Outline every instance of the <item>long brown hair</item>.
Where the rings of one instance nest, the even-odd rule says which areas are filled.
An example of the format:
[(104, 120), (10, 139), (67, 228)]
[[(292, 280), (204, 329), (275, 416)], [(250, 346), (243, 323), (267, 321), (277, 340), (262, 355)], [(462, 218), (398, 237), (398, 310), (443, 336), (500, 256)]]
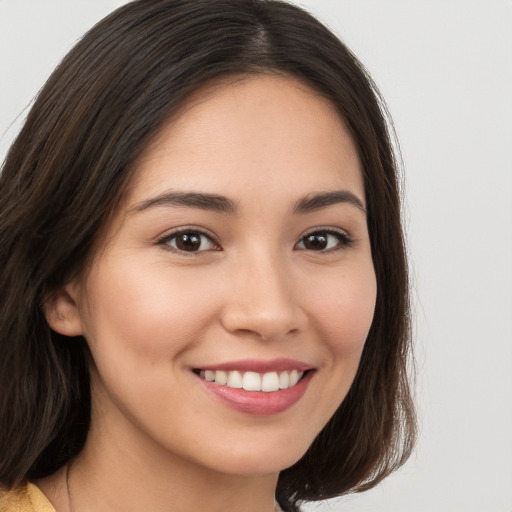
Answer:
[(280, 474), (276, 496), (285, 510), (296, 510), (300, 501), (324, 499), (370, 488), (403, 463), (410, 454), (415, 438), (415, 419), (407, 373), (410, 345), (408, 279), (401, 223), (397, 166), (390, 137), (384, 105), (368, 73), (346, 46), (315, 18), (296, 6), (271, 0), (139, 0), (121, 7), (91, 29), (58, 66), (41, 91), (5, 161), (0, 180), (0, 483), (9, 487), (27, 478), (37, 478), (52, 474), (80, 451), (86, 439), (90, 416), (90, 398), (86, 343), (81, 337), (73, 341), (50, 330), (41, 309), (45, 298), (69, 279), (84, 272), (100, 231), (108, 222), (131, 175), (135, 161), (158, 130), (192, 92), (215, 78), (236, 74), (281, 73), (298, 78), (328, 98), (338, 110), (353, 135), (363, 167), (370, 238), (378, 288), (375, 314), (356, 378), (345, 400), (301, 460)]

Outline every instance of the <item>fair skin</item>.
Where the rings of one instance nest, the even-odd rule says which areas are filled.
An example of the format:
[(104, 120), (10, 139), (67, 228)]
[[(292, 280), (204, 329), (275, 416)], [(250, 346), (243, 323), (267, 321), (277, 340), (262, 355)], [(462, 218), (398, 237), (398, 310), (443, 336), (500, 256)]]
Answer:
[[(195, 512), (206, 508), (212, 512), (272, 512), (278, 472), (297, 461), (338, 407), (353, 381), (374, 312), (376, 285), (366, 221), (364, 187), (359, 159), (350, 134), (330, 103), (294, 78), (261, 75), (221, 84), (195, 93), (158, 135), (137, 164), (136, 171), (85, 278), (71, 282), (45, 305), (50, 326), (65, 335), (84, 334), (92, 354), (92, 423), (85, 447), (73, 464), (70, 479), (74, 512), (151, 511)], [(233, 373), (238, 363), (242, 378), (247, 365), (262, 374), (290, 375), (294, 368), (305, 372), (298, 384), (279, 391), (245, 391), (205, 380), (205, 368)], [(59, 512), (69, 512), (64, 470), (37, 483)], [(229, 387), (233, 393), (224, 395), (217, 390)]]

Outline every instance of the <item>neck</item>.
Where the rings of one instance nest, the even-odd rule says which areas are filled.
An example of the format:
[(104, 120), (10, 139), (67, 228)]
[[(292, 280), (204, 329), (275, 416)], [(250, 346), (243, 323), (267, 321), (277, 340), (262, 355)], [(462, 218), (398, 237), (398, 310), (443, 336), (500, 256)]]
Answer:
[[(84, 455), (75, 461), (70, 472), (66, 472), (66, 483), (69, 512), (116, 512), (120, 510), (128, 512), (138, 512), (148, 510), (155, 512), (196, 512), (204, 509), (206, 504), (209, 512), (273, 512), (279, 509), (274, 502), (275, 480), (267, 481), (261, 479), (220, 477), (216, 475), (205, 476), (191, 475), (189, 471), (182, 469), (152, 477), (148, 473), (141, 478), (139, 471), (117, 471), (114, 477), (107, 475), (106, 466), (102, 466), (103, 470), (91, 467)], [(139, 478), (133, 478), (130, 474), (138, 473)]]

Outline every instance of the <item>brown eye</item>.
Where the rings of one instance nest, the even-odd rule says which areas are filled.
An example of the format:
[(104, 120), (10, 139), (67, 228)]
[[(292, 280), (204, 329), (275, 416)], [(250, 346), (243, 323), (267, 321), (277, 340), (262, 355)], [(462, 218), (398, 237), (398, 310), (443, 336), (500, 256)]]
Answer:
[(217, 246), (210, 237), (203, 233), (196, 231), (185, 231), (174, 234), (161, 241), (177, 251), (188, 252), (199, 252), (211, 250), (217, 250)]
[(299, 249), (303, 249), (313, 251), (325, 251), (334, 250), (350, 246), (354, 241), (346, 234), (336, 231), (319, 230), (308, 234), (301, 238), (296, 247)]
[(305, 236), (303, 239), (303, 243), (305, 248), (309, 250), (323, 250), (327, 248), (328, 244), (328, 235), (325, 233), (316, 233)]

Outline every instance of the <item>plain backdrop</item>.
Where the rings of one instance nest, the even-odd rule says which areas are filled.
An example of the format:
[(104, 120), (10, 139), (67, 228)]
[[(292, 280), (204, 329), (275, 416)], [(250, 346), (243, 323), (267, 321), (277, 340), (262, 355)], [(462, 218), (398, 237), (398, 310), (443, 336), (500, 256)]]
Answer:
[[(415, 338), (417, 362), (417, 398), (421, 427), (418, 449), (404, 468), (371, 491), (308, 507), (306, 511), (459, 512), (512, 512), (512, 212), (512, 2), (500, 0), (296, 0), (331, 26), (367, 66), (386, 98), (394, 118), (405, 166), (405, 214), (414, 289)], [(101, 17), (125, 2), (110, 0), (0, 0), (0, 156), (2, 160), (26, 113), (28, 105), (56, 64), (79, 37)]]

